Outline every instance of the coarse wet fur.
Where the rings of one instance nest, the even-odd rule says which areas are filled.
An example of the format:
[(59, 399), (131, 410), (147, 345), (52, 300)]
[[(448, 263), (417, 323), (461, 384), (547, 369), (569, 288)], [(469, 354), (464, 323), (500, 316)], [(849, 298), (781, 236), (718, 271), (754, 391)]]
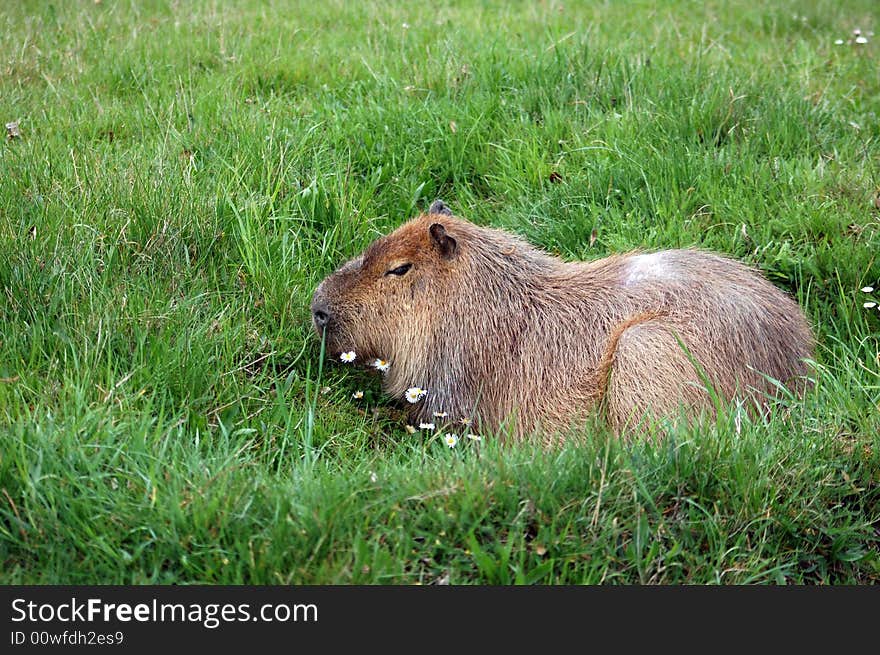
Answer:
[(431, 209), (378, 240), (323, 281), (314, 294), (312, 309), (316, 330), (325, 334), (328, 352), (355, 351), (358, 363), (369, 364), (378, 357), (391, 363), (384, 375), (384, 391), (401, 400), (411, 386), (428, 390), (421, 400), (408, 406), (412, 423), (436, 421), (435, 413), (446, 414), (448, 422), (471, 418), (478, 429), (521, 437), (541, 432), (547, 440), (599, 411), (617, 433), (628, 433), (648, 417), (696, 417), (715, 408), (707, 383), (725, 400), (742, 398), (764, 407), (777, 388), (769, 378), (800, 392), (814, 345), (809, 325), (796, 302), (749, 267), (720, 255), (690, 249), (614, 255), (593, 262), (566, 262), (541, 251), (509, 232), (477, 226), (454, 215), (440, 200)]

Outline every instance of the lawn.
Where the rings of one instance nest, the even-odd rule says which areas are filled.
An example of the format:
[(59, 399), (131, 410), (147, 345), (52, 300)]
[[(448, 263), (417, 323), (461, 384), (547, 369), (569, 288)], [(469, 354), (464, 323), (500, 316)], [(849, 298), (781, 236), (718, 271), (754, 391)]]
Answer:
[[(602, 2), (340, 2), (24, 1), (0, 5), (0, 124), (12, 123), (0, 143), (0, 583), (383, 583), (880, 583), (880, 313), (880, 244), (880, 11), (875, 0)], [(819, 341), (813, 388), (802, 400), (787, 399), (764, 421), (730, 409), (716, 423), (670, 431), (664, 440), (620, 442), (597, 423), (558, 448), (500, 444), (497, 435), (447, 448), (439, 435), (407, 433), (398, 405), (381, 394), (377, 375), (325, 360), (310, 324), (309, 299), (324, 275), (439, 197), (472, 222), (510, 229), (565, 259), (590, 259), (635, 248), (700, 247), (721, 251), (757, 267), (804, 306)]]

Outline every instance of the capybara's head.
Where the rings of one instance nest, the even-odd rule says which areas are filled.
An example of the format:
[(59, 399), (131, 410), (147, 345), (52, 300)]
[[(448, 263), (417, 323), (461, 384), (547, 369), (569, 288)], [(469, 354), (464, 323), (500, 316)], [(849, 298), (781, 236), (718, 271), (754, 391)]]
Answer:
[[(447, 206), (437, 200), (428, 211), (371, 244), (362, 255), (344, 264), (317, 287), (311, 305), (315, 330), (326, 339), (326, 350), (333, 355), (355, 352), (355, 363), (378, 366), (375, 360), (382, 360), (383, 387), (390, 396), (409, 401), (410, 418), (431, 421), (433, 416), (473, 417), (477, 402), (481, 403), (481, 420), (508, 410), (497, 391), (494, 372), (500, 355), (518, 360), (524, 323), (534, 294), (537, 271), (553, 269), (554, 261), (519, 238), (500, 230), (481, 227), (453, 215)], [(406, 393), (414, 388), (425, 389), (426, 396), (415, 401)], [(557, 361), (551, 352), (547, 359)]]
[(377, 358), (386, 359), (421, 342), (427, 327), (425, 322), (449, 300), (447, 279), (455, 268), (458, 252), (457, 240), (446, 228), (458, 221), (441, 201), (434, 203), (428, 213), (408, 222), (392, 233), (373, 242), (362, 255), (349, 261), (321, 282), (314, 294), (311, 306), (314, 327), (320, 336), (326, 335), (326, 349), (333, 354), (354, 350), (358, 362), (367, 362)]

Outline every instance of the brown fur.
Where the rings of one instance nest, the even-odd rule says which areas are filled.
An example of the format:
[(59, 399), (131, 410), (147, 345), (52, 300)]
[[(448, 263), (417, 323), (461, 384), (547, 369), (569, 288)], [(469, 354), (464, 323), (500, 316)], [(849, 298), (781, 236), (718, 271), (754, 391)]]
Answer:
[[(504, 429), (518, 438), (537, 431), (556, 432), (583, 420), (600, 405), (613, 429), (623, 432), (646, 416), (694, 415), (713, 408), (703, 380), (691, 362), (693, 356), (722, 398), (748, 397), (761, 404), (773, 389), (765, 375), (790, 385), (807, 373), (804, 359), (811, 356), (814, 341), (802, 312), (794, 301), (744, 264), (700, 250), (674, 250), (648, 255), (630, 253), (588, 262), (562, 262), (504, 231), (479, 227), (444, 212), (417, 217), (374, 243), (323, 281), (314, 294), (312, 309), (330, 318), (325, 330), (329, 352), (355, 351), (361, 364), (380, 357), (392, 363), (384, 378), (385, 392), (400, 399), (412, 385), (429, 390), (424, 400), (409, 406), (411, 421), (431, 421), (434, 412), (447, 412), (450, 421), (471, 416), (482, 430)], [(413, 265), (403, 276), (388, 273), (403, 264)]]

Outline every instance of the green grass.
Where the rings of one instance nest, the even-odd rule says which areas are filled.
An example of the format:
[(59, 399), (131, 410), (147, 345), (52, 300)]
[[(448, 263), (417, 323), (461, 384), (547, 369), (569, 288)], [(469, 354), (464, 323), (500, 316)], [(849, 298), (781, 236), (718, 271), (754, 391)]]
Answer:
[[(880, 12), (873, 0), (787, 2), (453, 3), (436, 9), (402, 2), (31, 2), (0, 7), (0, 120), (19, 122), (22, 137), (0, 143), (0, 583), (618, 583), (880, 583), (880, 312), (863, 307), (865, 284), (880, 287), (880, 35), (863, 45), (833, 43), (857, 28), (880, 31)], [(820, 340), (815, 390), (758, 423), (731, 411), (715, 425), (672, 433), (662, 442), (619, 443), (598, 424), (557, 450), (467, 442), (451, 451), (436, 437), (408, 436), (396, 406), (381, 395), (376, 377), (321, 361), (321, 346), (309, 327), (308, 301), (322, 276), (438, 197), (475, 222), (509, 228), (566, 259), (593, 258), (625, 249), (697, 246), (720, 250), (757, 266), (804, 306)]]

